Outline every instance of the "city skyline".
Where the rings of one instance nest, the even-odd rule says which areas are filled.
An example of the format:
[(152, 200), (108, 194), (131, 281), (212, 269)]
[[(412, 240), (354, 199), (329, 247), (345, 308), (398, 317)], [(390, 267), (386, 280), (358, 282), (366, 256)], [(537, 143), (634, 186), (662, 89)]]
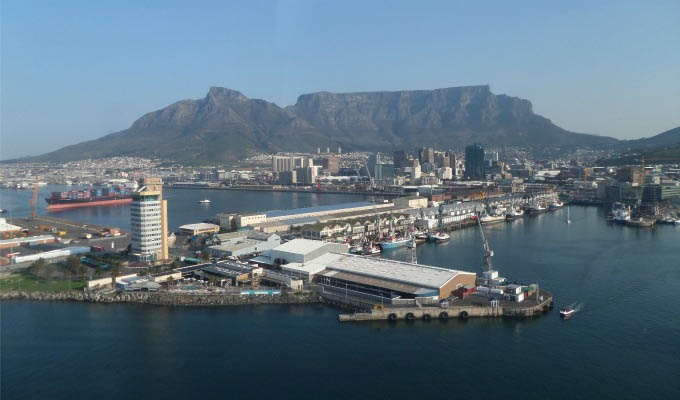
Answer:
[(550, 5), (538, 4), (481, 6), (434, 3), (416, 8), (402, 2), (386, 10), (377, 4), (348, 6), (320, 3), (203, 4), (188, 11), (179, 3), (158, 10), (150, 6), (124, 5), (54, 6), (4, 2), (2, 16), (2, 131), (0, 155), (3, 159), (39, 154), (124, 129), (142, 115), (184, 98), (200, 98), (210, 85), (231, 87), (252, 98), (263, 98), (282, 106), (294, 104), (296, 95), (317, 91), (348, 92), (377, 90), (428, 89), (489, 83), (493, 91), (531, 100), (535, 111), (567, 130), (626, 139), (651, 136), (680, 125), (679, 78), (673, 67), (679, 61), (677, 47), (680, 30), (673, 17), (680, 6), (672, 1), (645, 5), (625, 3)]

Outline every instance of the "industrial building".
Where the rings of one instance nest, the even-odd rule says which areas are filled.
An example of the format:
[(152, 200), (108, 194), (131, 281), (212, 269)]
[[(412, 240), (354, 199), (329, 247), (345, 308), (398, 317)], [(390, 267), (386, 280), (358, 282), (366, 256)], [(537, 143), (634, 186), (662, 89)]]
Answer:
[(193, 224), (189, 224), (183, 225), (179, 227), (180, 233), (193, 236), (199, 235), (206, 234), (218, 233), (220, 229), (219, 225), (212, 224), (208, 223), (197, 223)]
[(475, 285), (476, 279), (475, 273), (398, 261), (345, 254), (326, 263), (326, 268), (315, 274), (314, 282), (326, 290), (340, 294), (344, 293), (348, 296), (358, 297), (396, 304), (401, 300), (411, 300), (421, 298), (426, 298), (431, 301), (435, 301), (449, 297), (455, 290), (466, 286)]
[(222, 241), (218, 244), (208, 247), (211, 254), (215, 257), (233, 256), (236, 257), (272, 249), (280, 245), (281, 241), (280, 237), (276, 234), (259, 232), (250, 230), (252, 231), (240, 232), (228, 239)]
[(162, 180), (158, 177), (147, 177), (142, 180), (139, 188), (132, 195), (133, 199), (130, 210), (131, 220), (131, 255), (133, 259), (146, 262), (168, 259), (167, 230), (167, 200), (162, 199)]
[(22, 237), (0, 240), (0, 249), (5, 249), (17, 247), (24, 245), (32, 246), (35, 245), (51, 243), (55, 242), (55, 237), (50, 235), (37, 235), (39, 236)]
[(5, 218), (0, 218), (0, 234), (8, 234), (17, 233), (21, 231), (23, 229), (19, 226), (15, 225), (13, 225), (7, 222)]

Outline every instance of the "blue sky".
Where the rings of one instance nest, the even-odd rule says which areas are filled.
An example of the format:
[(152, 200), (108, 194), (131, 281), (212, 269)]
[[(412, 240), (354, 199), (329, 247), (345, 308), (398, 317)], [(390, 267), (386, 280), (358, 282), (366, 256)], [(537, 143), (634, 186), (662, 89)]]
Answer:
[(493, 91), (532, 100), (535, 111), (568, 130), (626, 138), (649, 136), (680, 125), (680, 1), (488, 1), (484, 2), (314, 1), (173, 1), (57, 2), (3, 0), (1, 4), (1, 118), (0, 159), (37, 154), (127, 128), (139, 116), (184, 98), (202, 98), (211, 86), (223, 86), (242, 91), (247, 97), (268, 99), (282, 106), (293, 104), (299, 94), (323, 90), (340, 92), (378, 90), (425, 89), (488, 83)]

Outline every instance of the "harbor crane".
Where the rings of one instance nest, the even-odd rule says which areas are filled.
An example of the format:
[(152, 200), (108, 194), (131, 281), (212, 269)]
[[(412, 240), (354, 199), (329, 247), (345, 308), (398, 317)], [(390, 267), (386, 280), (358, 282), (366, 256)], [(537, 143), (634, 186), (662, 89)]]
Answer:
[(483, 227), (481, 223), (481, 213), (478, 213), (476, 218), (479, 226), (483, 242), (484, 254), (484, 265), (487, 271), (491, 271), (493, 269), (492, 262), (492, 258), (494, 254), (492, 249), (491, 249), (488, 241), (485, 234)]

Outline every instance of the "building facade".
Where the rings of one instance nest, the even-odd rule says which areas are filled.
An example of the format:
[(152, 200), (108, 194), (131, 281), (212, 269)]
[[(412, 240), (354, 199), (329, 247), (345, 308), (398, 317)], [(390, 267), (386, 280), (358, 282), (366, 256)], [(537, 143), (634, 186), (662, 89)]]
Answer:
[(144, 178), (138, 190), (134, 192), (130, 210), (131, 220), (131, 249), (130, 254), (134, 260), (149, 262), (168, 259), (167, 232), (167, 201), (162, 199), (162, 180), (157, 177)]
[(481, 180), (485, 179), (484, 164), (485, 163), (484, 148), (478, 144), (475, 144), (465, 147), (465, 178), (469, 180)]

